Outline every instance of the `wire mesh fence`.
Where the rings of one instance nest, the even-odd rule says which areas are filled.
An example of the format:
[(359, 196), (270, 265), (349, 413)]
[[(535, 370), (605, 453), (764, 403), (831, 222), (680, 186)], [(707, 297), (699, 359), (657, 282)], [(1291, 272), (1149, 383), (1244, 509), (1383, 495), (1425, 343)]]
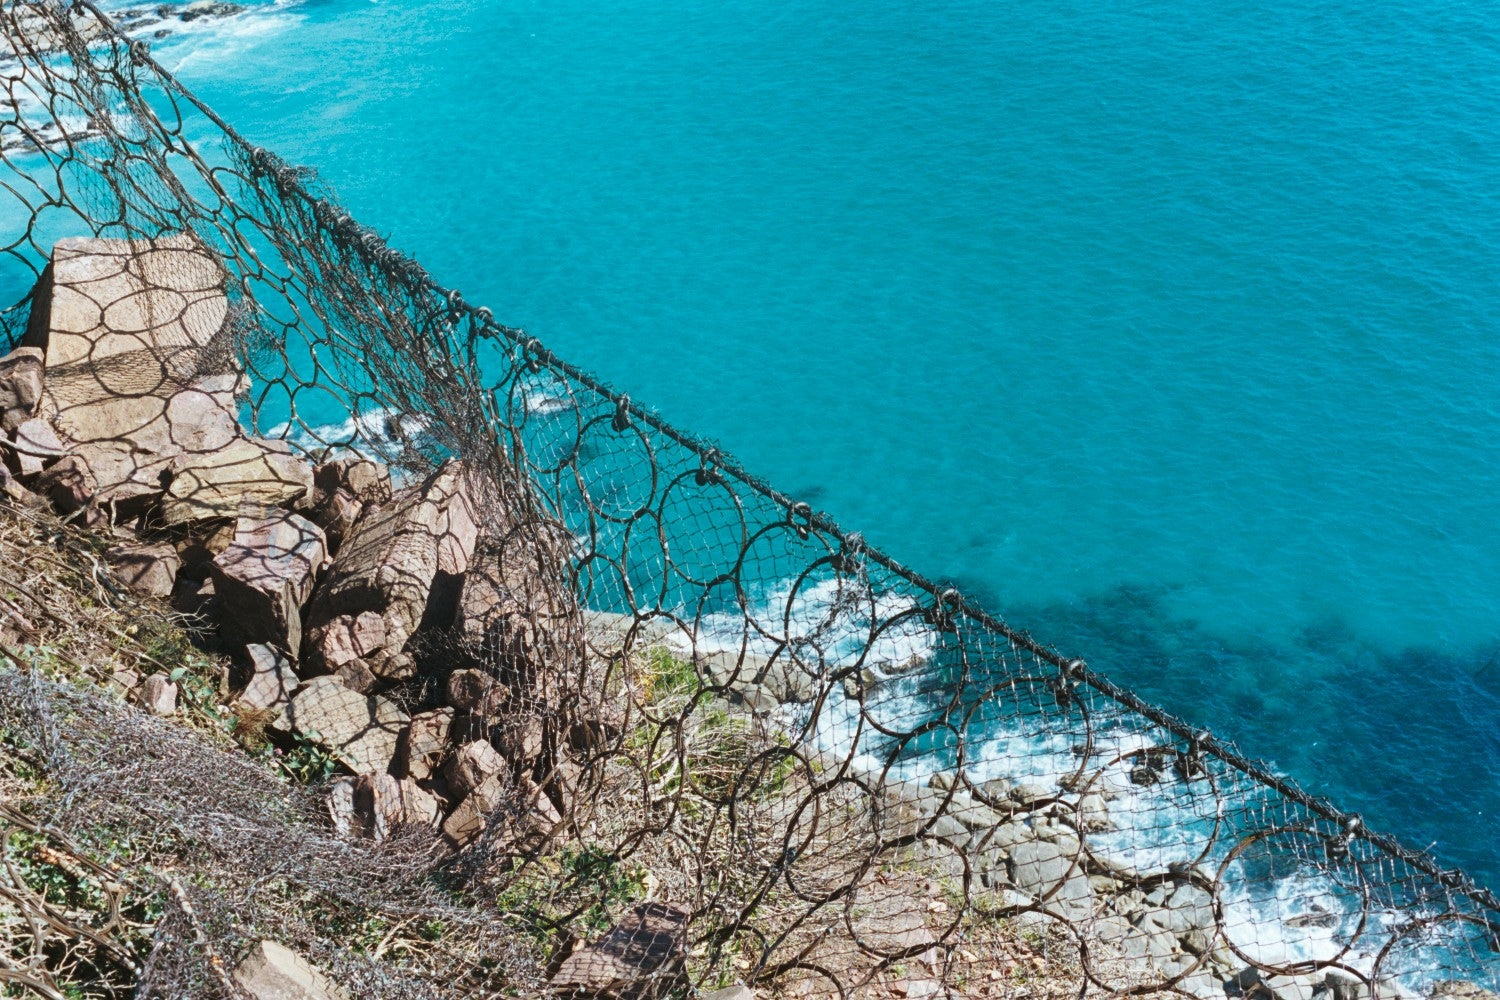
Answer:
[[(0, 15), (6, 109), (0, 115), (0, 295), (5, 339), (23, 343), (47, 267), (64, 274), (69, 239), (128, 241), (118, 271), (78, 278), (75, 288), (104, 289), (82, 327), (63, 402), (147, 398), (162, 382), (212, 395), (238, 424), (191, 446), (222, 450), (245, 433), (305, 456), (357, 455), (385, 462), (400, 483), (425, 481), (457, 459), (475, 484), (482, 539), (469, 576), (487, 566), (509, 603), (502, 626), (450, 641), (412, 626), (421, 669), (403, 682), (413, 708), (459, 666), (477, 665), (525, 691), (500, 728), (519, 733), (530, 717), (550, 720), (525, 783), (548, 794), (547, 819), (521, 838), (483, 838), (452, 866), (488, 883), (507, 905), (587, 886), (538, 922), (557, 934), (616, 929), (548, 971), (553, 991), (621, 993), (713, 988), (735, 978), (786, 996), (948, 996), (1046, 992), (1039, 980), (1017, 979), (1015, 947), (1040, 948), (1069, 973), (1067, 992), (1283, 997), (1491, 997), (1500, 989), (1500, 900), (1169, 714), (897, 563), (473, 305), (446, 289), (323, 196), (310, 174), (243, 140), (90, 4), (10, 3)], [(127, 277), (167, 254), (180, 341), (170, 357), (98, 346), (139, 326)], [(161, 471), (159, 458), (95, 454), (91, 471), (111, 519), (130, 515)], [(155, 424), (174, 442), (203, 429), (125, 407), (109, 423)], [(620, 986), (619, 964), (660, 968), (648, 986)], [(194, 292), (222, 280), (222, 305), (201, 305)], [(213, 279), (186, 280), (207, 259)]]

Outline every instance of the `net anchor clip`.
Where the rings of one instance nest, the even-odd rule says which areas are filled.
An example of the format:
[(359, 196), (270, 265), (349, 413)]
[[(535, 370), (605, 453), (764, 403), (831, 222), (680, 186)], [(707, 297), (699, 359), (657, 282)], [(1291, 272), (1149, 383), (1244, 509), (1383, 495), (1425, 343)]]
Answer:
[(958, 590), (950, 587), (944, 589), (936, 594), (936, 602), (923, 613), (925, 621), (939, 631), (950, 632), (955, 631), (954, 620), (962, 604), (962, 598)]
[(695, 482), (699, 486), (722, 483), (722, 477), (718, 469), (722, 457), (718, 448), (711, 448), (700, 454), (700, 465), (695, 474)]
[(1081, 659), (1073, 659), (1059, 663), (1059, 672), (1048, 683), (1059, 707), (1065, 709), (1076, 701), (1076, 687), (1083, 679), (1086, 669), (1086, 663)]
[(1357, 814), (1352, 814), (1345, 817), (1342, 822), (1342, 828), (1338, 834), (1330, 840), (1327, 849), (1327, 854), (1330, 860), (1337, 862), (1347, 860), (1350, 855), (1350, 851), (1353, 840), (1358, 836), (1363, 827), (1362, 817)]
[(614, 431), (622, 432), (628, 429), (631, 425), (630, 400), (629, 395), (622, 395), (617, 399), (615, 411), (611, 424)]

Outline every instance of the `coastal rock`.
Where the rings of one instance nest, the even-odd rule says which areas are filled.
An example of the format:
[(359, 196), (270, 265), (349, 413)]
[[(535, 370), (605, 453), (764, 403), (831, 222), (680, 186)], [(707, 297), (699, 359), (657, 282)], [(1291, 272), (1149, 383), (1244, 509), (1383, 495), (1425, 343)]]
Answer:
[(173, 592), (177, 574), (181, 566), (181, 560), (175, 547), (165, 543), (126, 543), (112, 547), (104, 553), (105, 561), (120, 581), (138, 593), (161, 598), (170, 597)]
[(1470, 981), (1449, 979), (1437, 982), (1433, 985), (1431, 993), (1432, 1000), (1500, 1000), (1500, 994)]
[[(407, 641), (425, 621), (452, 622), (455, 613), (456, 587), (467, 567), (479, 532), (460, 463), (448, 462), (425, 481), (401, 491), (388, 506), (365, 514), (343, 545), (315, 595), (309, 614), (309, 625), (320, 630), (341, 616), (372, 612), (385, 618), (386, 638), (381, 650), (392, 657), (402, 652)], [(377, 674), (383, 672), (377, 658), (370, 662)]]
[(352, 690), (364, 693), (373, 693), (380, 685), (379, 680), (364, 660), (353, 660), (342, 665), (333, 673), (344, 685)]
[(54, 508), (62, 514), (71, 514), (84, 509), (95, 499), (97, 492), (97, 483), (90, 465), (83, 457), (77, 454), (70, 454), (54, 463), (35, 476), (31, 482), (31, 489), (51, 502)]
[(313, 482), (314, 486), (313, 502), (316, 503), (333, 494), (342, 491), (362, 503), (369, 504), (381, 504), (391, 501), (393, 493), (391, 475), (386, 465), (364, 458), (346, 458), (323, 463), (314, 470)]
[(757, 1000), (754, 992), (744, 985), (737, 983), (724, 988), (700, 994), (701, 1000)]
[[(226, 274), (217, 257), (199, 246), (191, 236), (178, 234), (153, 241), (82, 237), (62, 239), (54, 245), (52, 258), (33, 292), (32, 310), (23, 344), (43, 350), (49, 391), (65, 404), (72, 397), (74, 377), (84, 377), (114, 396), (152, 390), (172, 373), (196, 369), (201, 352), (221, 330), (227, 313)], [(142, 351), (151, 355), (151, 364), (137, 357)], [(114, 364), (122, 358), (131, 365)]]
[(315, 575), (325, 562), (326, 550), (321, 529), (297, 514), (276, 509), (265, 516), (242, 516), (237, 519), (233, 542), (209, 565), (218, 601), (221, 634), (237, 644), (266, 643), (292, 654), (301, 648), (301, 610), (312, 591)]
[(488, 780), (501, 774), (506, 769), (504, 760), (488, 741), (478, 740), (467, 743), (458, 749), (453, 755), (447, 766), (447, 775), (450, 786), (463, 795), (482, 787)]
[(329, 749), (331, 753), (356, 774), (386, 771), (395, 755), (399, 734), (410, 720), (397, 706), (383, 698), (367, 696), (350, 690), (333, 677), (321, 676), (308, 681), (296, 694), (285, 716), (286, 722), (294, 732)]
[(1056, 844), (1046, 841), (1030, 841), (1018, 844), (1010, 851), (1009, 879), (1018, 889), (1038, 899), (1046, 908), (1071, 920), (1087, 917), (1092, 911), (1094, 894), (1092, 886), (1074, 856), (1067, 854)]
[(663, 980), (675, 979), (685, 956), (683, 942), (686, 935), (688, 915), (682, 910), (664, 903), (656, 902), (637, 905), (606, 933), (567, 957), (548, 980), (555, 990), (577, 996), (594, 997), (636, 997), (666, 993), (669, 984)]
[(66, 455), (66, 447), (50, 423), (40, 417), (22, 421), (11, 434), (12, 445), (8, 450), (13, 454), (17, 473), (23, 477), (38, 474), (50, 464)]
[(450, 708), (442, 708), (413, 715), (408, 729), (402, 736), (398, 758), (398, 770), (415, 780), (424, 781), (431, 779), (447, 753), (449, 745), (449, 733), (453, 723), (455, 712)]
[(383, 651), (386, 645), (386, 623), (382, 616), (374, 612), (363, 612), (357, 615), (342, 615), (309, 633), (309, 639), (315, 655), (330, 669), (335, 670), (355, 661), (366, 661)]
[(263, 940), (256, 944), (234, 970), (233, 977), (236, 985), (253, 1000), (353, 1000), (347, 992), (331, 983), (322, 973), (295, 952), (275, 942)]
[(449, 677), (446, 688), (448, 704), (458, 710), (483, 716), (496, 715), (509, 697), (509, 689), (481, 670), (468, 668), (454, 671)]
[(163, 674), (151, 674), (141, 683), (138, 694), (141, 706), (153, 715), (168, 716), (175, 714), (177, 707), (178, 685), (172, 682)]
[(566, 544), (563, 531), (549, 524), (506, 525), (491, 526), (495, 536), (475, 553), (460, 592), (455, 623), (470, 665), (499, 676), (540, 702), (551, 699), (553, 693), (544, 689), (572, 653), (562, 647), (575, 611), (572, 596), (557, 582), (564, 578)]
[[(219, 518), (235, 517), (245, 506), (269, 508), (287, 505), (306, 494), (311, 485), (311, 470), (306, 462), (292, 455), (284, 442), (238, 439), (210, 453), (195, 453), (178, 456), (171, 462), (169, 483), (161, 502), (160, 523), (168, 527)], [(321, 530), (299, 516), (300, 521), (317, 534), (320, 548), (325, 545)]]
[(233, 398), (242, 381), (232, 370), (223, 330), (227, 313), (223, 269), (217, 257), (185, 235), (152, 241), (81, 238), (60, 240), (33, 294), (32, 311), (24, 342), (44, 355), (45, 383), (41, 408), (94, 471), (102, 498), (123, 501), (159, 493), (159, 476), (173, 458), (186, 453), (208, 454), (239, 436)]
[(323, 463), (313, 471), (313, 491), (299, 509), (324, 530), (331, 552), (336, 552), (359, 519), (370, 507), (389, 502), (392, 494), (391, 479), (387, 466), (366, 459), (350, 458)]
[(0, 358), (0, 433), (11, 433), (23, 423), (37, 416), (40, 409), (43, 392), (44, 353), (40, 348), (23, 346)]
[(398, 779), (387, 773), (368, 773), (357, 776), (352, 783), (352, 804), (354, 820), (351, 831), (381, 842), (403, 827), (436, 828), (439, 815), (439, 806), (436, 798), (412, 781)]
[(246, 708), (278, 712), (288, 704), (300, 684), (291, 659), (274, 647), (263, 644), (246, 645), (245, 653), (250, 665), (250, 678), (236, 697), (237, 703)]

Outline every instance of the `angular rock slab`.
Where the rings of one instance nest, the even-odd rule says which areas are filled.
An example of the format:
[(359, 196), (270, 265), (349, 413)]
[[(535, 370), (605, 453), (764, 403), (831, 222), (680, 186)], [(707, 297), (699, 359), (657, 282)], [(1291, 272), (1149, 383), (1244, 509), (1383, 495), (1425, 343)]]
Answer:
[[(226, 274), (217, 257), (199, 246), (191, 236), (182, 234), (154, 240), (130, 240), (84, 237), (62, 239), (54, 245), (53, 256), (36, 287), (24, 344), (44, 350), (50, 391), (64, 400), (70, 398), (73, 369), (86, 367), (99, 387), (119, 396), (154, 390), (155, 378), (198, 367), (201, 352), (222, 329), (227, 313)], [(137, 356), (148, 354), (154, 365)]]
[(264, 644), (248, 644), (245, 651), (251, 669), (250, 678), (235, 700), (243, 707), (267, 711), (278, 711), (287, 705), (300, 684), (292, 661), (279, 650)]
[(212, 451), (238, 436), (233, 399), (241, 384), (234, 373), (205, 377), (233, 363), (216, 355), (227, 312), (224, 271), (218, 259), (185, 234), (156, 240), (65, 239), (55, 246), (52, 260), (36, 287), (24, 345), (42, 351), (45, 367), (44, 411), (90, 463), (105, 498), (125, 499), (154, 492), (160, 471), (178, 453)]
[(172, 595), (177, 574), (181, 566), (181, 560), (174, 546), (164, 543), (147, 544), (139, 543), (126, 543), (109, 548), (104, 554), (106, 562), (122, 582), (135, 591), (152, 596), (165, 598)]
[(239, 516), (232, 543), (209, 564), (218, 602), (221, 632), (235, 643), (266, 643), (292, 655), (300, 649), (302, 637), (302, 609), (313, 589), (316, 575), (326, 560), (326, 545), (322, 530), (306, 519), (289, 511), (273, 510), (262, 516)]
[(440, 766), (449, 748), (449, 736), (455, 716), (454, 710), (450, 708), (441, 708), (420, 713), (412, 716), (409, 730), (402, 737), (398, 760), (398, 770), (414, 780), (425, 781), (431, 779)]
[(44, 353), (40, 348), (22, 346), (0, 358), (0, 432), (11, 432), (26, 421), (35, 417), (39, 411), (44, 390), (43, 375)]
[(50, 423), (40, 418), (34, 418), (21, 422), (10, 435), (14, 445), (12, 449), (19, 473), (24, 476), (41, 472), (47, 465), (66, 454), (66, 447)]
[[(286, 505), (305, 495), (311, 485), (311, 469), (306, 462), (292, 455), (282, 443), (255, 439), (241, 439), (209, 452), (184, 454), (174, 459), (171, 468), (171, 480), (162, 499), (160, 519), (164, 526), (171, 527), (209, 519), (235, 517), (245, 505), (257, 505), (268, 508)], [(304, 524), (323, 538), (322, 530), (303, 519)]]
[(355, 774), (385, 772), (396, 754), (399, 735), (409, 722), (408, 717), (393, 703), (377, 696), (367, 696), (348, 689), (333, 677), (322, 676), (311, 679), (296, 695), (285, 716), (286, 723), (293, 731), (326, 747)]
[(350, 994), (333, 984), (317, 969), (295, 952), (275, 942), (264, 940), (258, 942), (233, 971), (234, 982), (254, 1000), (351, 1000)]
[(452, 621), (452, 608), (430, 610), (429, 604), (456, 601), (455, 585), (468, 567), (478, 533), (474, 506), (464, 481), (466, 472), (461, 464), (450, 460), (425, 481), (400, 491), (389, 506), (370, 511), (356, 526), (343, 545), (318, 590), (309, 613), (309, 625), (322, 627), (340, 616), (376, 612), (386, 621), (385, 656), (396, 657), (426, 618), (444, 619), (444, 626)]
[(555, 989), (579, 996), (642, 996), (665, 992), (665, 979), (674, 974), (684, 958), (683, 942), (689, 916), (683, 911), (663, 902), (639, 904), (604, 935), (570, 955), (549, 979)]

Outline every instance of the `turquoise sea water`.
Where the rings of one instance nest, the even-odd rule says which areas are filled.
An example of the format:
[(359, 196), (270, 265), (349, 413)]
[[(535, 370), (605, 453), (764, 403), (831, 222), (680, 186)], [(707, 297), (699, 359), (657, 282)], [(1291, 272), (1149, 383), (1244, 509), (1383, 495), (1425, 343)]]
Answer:
[(283, 0), (161, 42), (158, 56), (250, 139), (316, 168), (356, 215), (421, 260), (436, 277), (688, 429), (717, 439), (744, 464), (928, 575), (950, 579), (1010, 620), (1196, 723), (1207, 724), (1378, 826), (1500, 884), (1500, 461), (1500, 201), (1500, 149), (1492, 122), (1500, 88), (1500, 34), (1483, 6), (1446, 3), (959, 3), (625, 4)]

